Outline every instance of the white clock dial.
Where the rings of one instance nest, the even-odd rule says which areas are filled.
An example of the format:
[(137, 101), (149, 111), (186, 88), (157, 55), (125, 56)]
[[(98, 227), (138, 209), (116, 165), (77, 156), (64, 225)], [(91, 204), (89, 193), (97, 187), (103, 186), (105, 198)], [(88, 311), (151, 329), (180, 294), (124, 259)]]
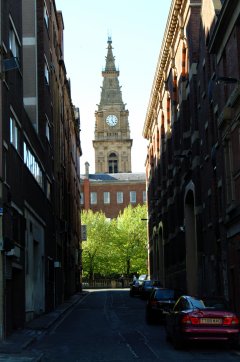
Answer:
[(115, 126), (118, 122), (118, 118), (114, 115), (108, 115), (106, 119), (106, 123), (110, 126)]

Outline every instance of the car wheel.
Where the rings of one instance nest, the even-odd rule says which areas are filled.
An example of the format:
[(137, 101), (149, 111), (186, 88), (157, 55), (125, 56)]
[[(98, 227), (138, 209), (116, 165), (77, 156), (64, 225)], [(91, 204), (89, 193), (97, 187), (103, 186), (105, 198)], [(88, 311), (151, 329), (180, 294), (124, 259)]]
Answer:
[(166, 334), (165, 339), (167, 342), (171, 342), (171, 339), (169, 335), (167, 335)]
[(171, 340), (171, 338), (168, 332), (167, 327), (165, 324), (165, 338), (167, 342), (170, 342)]
[(238, 339), (236, 338), (232, 338), (234, 339), (231, 339), (228, 343), (229, 348), (234, 349), (239, 348), (239, 346)]
[(151, 312), (150, 311), (146, 311), (146, 320), (147, 324), (153, 324), (153, 317)]
[(184, 345), (183, 341), (176, 337), (176, 335), (174, 335), (172, 339), (172, 343), (174, 347), (174, 349), (179, 350), (183, 349)]

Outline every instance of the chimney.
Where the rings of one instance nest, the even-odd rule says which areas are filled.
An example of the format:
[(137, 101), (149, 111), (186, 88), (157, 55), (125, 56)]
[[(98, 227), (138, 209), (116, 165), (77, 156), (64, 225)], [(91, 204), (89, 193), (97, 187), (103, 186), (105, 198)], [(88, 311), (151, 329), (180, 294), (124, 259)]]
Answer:
[(85, 162), (85, 175), (88, 179), (89, 177), (89, 168), (90, 164), (87, 162)]

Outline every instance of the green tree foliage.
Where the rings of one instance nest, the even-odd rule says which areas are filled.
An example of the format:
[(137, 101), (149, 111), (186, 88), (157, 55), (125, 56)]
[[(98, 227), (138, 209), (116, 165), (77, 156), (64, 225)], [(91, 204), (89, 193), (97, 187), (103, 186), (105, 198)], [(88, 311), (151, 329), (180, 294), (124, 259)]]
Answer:
[(81, 215), (81, 223), (87, 225), (87, 241), (83, 241), (83, 251), (82, 255), (84, 275), (88, 276), (89, 278), (93, 278), (95, 273), (105, 275), (108, 269), (109, 260), (108, 259), (108, 255), (111, 255), (111, 242), (110, 238), (111, 234), (111, 224), (102, 212), (97, 212), (95, 213), (91, 210), (87, 211), (83, 211)]
[(140, 220), (147, 217), (147, 212), (146, 205), (133, 207), (130, 204), (123, 212), (119, 214), (118, 218), (110, 220), (101, 212), (95, 213), (91, 210), (81, 212), (81, 223), (87, 225), (87, 241), (83, 241), (83, 251), (82, 255), (83, 267), (83, 275), (93, 279), (94, 275), (109, 276), (124, 274), (129, 275), (135, 273), (147, 273), (147, 222)]
[(124, 272), (127, 275), (134, 273), (142, 274), (147, 272), (147, 225), (146, 221), (141, 219), (146, 219), (147, 215), (147, 210), (146, 205), (139, 205), (135, 207), (129, 205), (119, 216), (116, 221), (117, 225), (118, 235), (118, 242), (116, 246), (118, 250), (120, 262)]

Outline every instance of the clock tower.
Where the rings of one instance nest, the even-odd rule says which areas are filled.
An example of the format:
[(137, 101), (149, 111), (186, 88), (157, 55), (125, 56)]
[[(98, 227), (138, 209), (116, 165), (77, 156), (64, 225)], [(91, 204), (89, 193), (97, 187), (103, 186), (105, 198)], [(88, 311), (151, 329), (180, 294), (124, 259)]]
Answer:
[(103, 80), (103, 84), (101, 88), (101, 96), (97, 111), (95, 111), (95, 138), (93, 141), (93, 145), (95, 152), (95, 173), (131, 173), (131, 156), (132, 140), (130, 137), (130, 132), (128, 118), (129, 112), (125, 109), (125, 105), (122, 100), (122, 94), (118, 79), (119, 73), (115, 66), (115, 59), (113, 55), (112, 40), (108, 38), (107, 52), (105, 69), (102, 72)]

